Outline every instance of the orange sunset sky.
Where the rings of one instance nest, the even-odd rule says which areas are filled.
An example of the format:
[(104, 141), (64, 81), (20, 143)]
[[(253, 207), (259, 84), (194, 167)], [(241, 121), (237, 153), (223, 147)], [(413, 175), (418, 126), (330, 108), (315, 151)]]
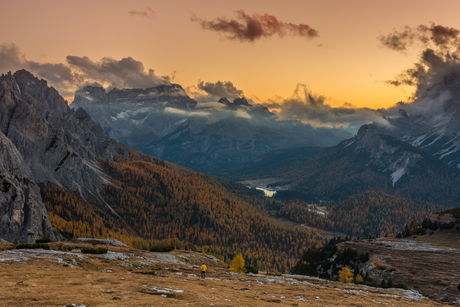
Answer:
[[(71, 1), (28, 1), (22, 0), (12, 1), (0, 0), (0, 21), (2, 25), (0, 45), (16, 45), (23, 59), (40, 63), (65, 63), (67, 56), (87, 57), (96, 63), (106, 56), (118, 60), (129, 56), (143, 63), (145, 70), (153, 69), (158, 76), (171, 76), (173, 83), (178, 83), (185, 88), (196, 86), (200, 80), (206, 82), (229, 81), (247, 97), (256, 102), (263, 102), (278, 96), (289, 98), (298, 84), (304, 84), (313, 92), (327, 97), (326, 102), (333, 106), (341, 106), (346, 103), (359, 107), (377, 108), (390, 106), (407, 98), (412, 92), (412, 88), (396, 88), (383, 82), (395, 77), (399, 72), (411, 66), (415, 61), (421, 50), (414, 47), (405, 54), (392, 51), (381, 46), (378, 37), (406, 25), (415, 26), (432, 22), (449, 27), (460, 28), (460, 1), (430, 1), (422, 0), (374, 1), (370, 0), (354, 1), (308, 1), (304, 0), (262, 1), (196, 1), (192, 0), (172, 1), (117, 1), (113, 0)], [(318, 32), (316, 37), (307, 37), (288, 33), (282, 37), (276, 34), (252, 40), (229, 39), (229, 34), (203, 28), (199, 22), (192, 20), (193, 16), (204, 21), (214, 21), (218, 18), (229, 20), (238, 18), (237, 12), (242, 10), (247, 14), (272, 15), (285, 24), (305, 24)], [(16, 66), (3, 63), (0, 67), (0, 73), (4, 73)]]

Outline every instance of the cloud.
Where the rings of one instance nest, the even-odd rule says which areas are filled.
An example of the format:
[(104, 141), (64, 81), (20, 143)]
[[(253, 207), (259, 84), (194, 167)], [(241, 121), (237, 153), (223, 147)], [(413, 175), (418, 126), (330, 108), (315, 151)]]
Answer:
[(22, 67), (20, 66), (25, 62), (25, 58), (24, 57), (20, 52), (19, 48), (14, 44), (13, 43), (10, 43), (6, 44), (0, 45), (0, 71), (4, 72), (7, 71), (14, 70), (18, 67)]
[[(433, 117), (439, 115), (448, 114), (449, 105), (460, 103), (460, 31), (454, 28), (437, 25), (432, 23), (428, 26), (421, 25), (414, 29), (407, 27), (409, 35), (402, 35), (398, 32), (394, 33), (406, 46), (415, 45), (422, 49), (416, 62), (410, 67), (402, 71), (392, 80), (388, 80), (387, 83), (396, 86), (413, 86), (414, 90), (407, 102), (401, 102), (393, 107), (386, 110), (379, 111), (386, 116), (398, 116), (399, 109), (404, 109), (409, 116), (418, 115)], [(394, 50), (399, 51), (398, 49), (390, 48)]]
[(244, 92), (236, 88), (232, 82), (228, 81), (218, 81), (214, 83), (210, 82), (206, 82), (199, 80), (197, 86), (190, 86), (186, 88), (187, 93), (196, 100), (200, 102), (217, 102), (220, 98), (225, 97), (230, 100), (244, 96)]
[(21, 69), (26, 69), (38, 76), (45, 79), (65, 97), (71, 98), (76, 90), (81, 87), (88, 84), (98, 84), (108, 88), (144, 88), (153, 87), (162, 84), (169, 84), (169, 77), (157, 76), (152, 69), (146, 71), (143, 63), (132, 58), (128, 57), (117, 60), (109, 57), (105, 57), (96, 62), (85, 56), (81, 57), (75, 56), (66, 56), (66, 63), (43, 63), (27, 60), (16, 45), (11, 43), (0, 45), (0, 72), (14, 71)]
[(191, 111), (173, 108), (171, 107), (166, 107), (164, 110), (165, 113), (175, 114), (177, 115), (181, 115), (185, 117), (194, 116), (205, 117), (211, 115), (211, 112), (201, 111)]
[(140, 11), (132, 10), (127, 13), (131, 15), (131, 16), (136, 17), (136, 16), (139, 17), (151, 19), (154, 19), (156, 14), (154, 10), (153, 10), (149, 7), (147, 7), (144, 11)]
[[(432, 23), (428, 26), (421, 25), (415, 28), (411, 28), (406, 26), (404, 31), (395, 31), (386, 36), (380, 36), (388, 38), (392, 35), (395, 37), (394, 41), (398, 41), (400, 45), (405, 47), (418, 45), (422, 50), (418, 59), (412, 66), (402, 71), (392, 80), (385, 81), (389, 84), (396, 86), (412, 86), (416, 88), (407, 101), (437, 101), (444, 103), (447, 99), (438, 99), (435, 97), (447, 97), (445, 93), (447, 91), (458, 94), (460, 83), (460, 45), (460, 31), (454, 28), (438, 25)], [(389, 40), (383, 39), (382, 43), (387, 47), (393, 50), (399, 51), (403, 50), (403, 47), (399, 48), (386, 44)]]
[(419, 45), (423, 47), (435, 46), (436, 48), (447, 49), (454, 47), (458, 50), (460, 35), (460, 31), (454, 28), (447, 27), (430, 22), (430, 25), (420, 25), (416, 27), (404, 26), (401, 30), (396, 30), (386, 35), (380, 35), (378, 38), (382, 45), (392, 50), (405, 53), (409, 48), (407, 47)]
[(131, 57), (122, 58), (120, 61), (107, 57), (105, 57), (96, 63), (87, 57), (66, 56), (67, 64), (78, 72), (79, 76), (87, 80), (99, 82), (109, 87), (134, 88), (144, 88), (156, 86), (165, 83), (165, 79), (155, 75), (154, 71), (150, 69), (146, 73), (143, 63), (134, 59)]
[(252, 116), (246, 112), (247, 111), (241, 109), (237, 109), (235, 112), (235, 117), (246, 118), (246, 119), (250, 119)]
[(282, 38), (286, 35), (297, 36), (308, 38), (313, 38), (318, 37), (318, 31), (305, 24), (301, 24), (285, 23), (278, 20), (276, 16), (266, 14), (262, 15), (255, 13), (251, 15), (247, 14), (242, 10), (236, 12), (237, 14), (237, 19), (217, 18), (211, 21), (207, 21), (196, 16), (192, 16), (191, 20), (200, 24), (203, 29), (225, 34), (227, 39), (236, 40), (243, 42), (247, 41), (252, 42), (261, 38), (266, 38), (271, 37), (276, 34)]
[(292, 96), (286, 99), (279, 97), (273, 99), (262, 104), (270, 109), (276, 109), (279, 120), (297, 120), (305, 124), (308, 124), (316, 128), (322, 127), (331, 128), (342, 128), (355, 133), (359, 127), (363, 124), (372, 122), (381, 124), (388, 125), (387, 121), (375, 110), (364, 108), (350, 108), (349, 104), (345, 107), (334, 108), (326, 103), (326, 96), (314, 94), (305, 84), (298, 84)]

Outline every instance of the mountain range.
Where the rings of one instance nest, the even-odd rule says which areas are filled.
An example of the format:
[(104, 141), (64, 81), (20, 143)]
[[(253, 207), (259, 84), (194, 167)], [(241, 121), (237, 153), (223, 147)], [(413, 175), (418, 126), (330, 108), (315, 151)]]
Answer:
[(188, 97), (185, 91), (177, 83), (145, 89), (114, 89), (107, 92), (101, 87), (87, 86), (76, 92), (74, 100), (70, 106), (75, 109), (84, 108), (96, 122), (101, 124), (105, 132), (118, 141), (139, 151), (204, 172), (213, 173), (218, 169), (228, 169), (239, 163), (250, 162), (259, 156), (276, 149), (309, 146), (331, 146), (352, 135), (348, 132), (338, 129), (320, 128), (316, 129), (296, 121), (280, 121), (266, 108), (259, 105), (251, 105), (244, 97), (238, 98), (231, 102), (223, 96), (218, 102), (199, 103)]
[(136, 151), (117, 142), (104, 134), (103, 128), (82, 108), (72, 109), (67, 103), (45, 80), (41, 80), (23, 70), (12, 74), (3, 75), (0, 79), (0, 110), (1, 120), (0, 143), (0, 201), (0, 237), (16, 243), (31, 242), (45, 237), (53, 240), (78, 237), (116, 238), (132, 246), (147, 249), (157, 246), (175, 246), (179, 248), (204, 251), (218, 255), (227, 262), (239, 252), (245, 252), (248, 263), (267, 269), (286, 271), (293, 265), (301, 249), (322, 240), (316, 230), (304, 228), (290, 228), (276, 223), (263, 211), (269, 201), (261, 195), (233, 183), (223, 185), (210, 176), (198, 173), (180, 166)]

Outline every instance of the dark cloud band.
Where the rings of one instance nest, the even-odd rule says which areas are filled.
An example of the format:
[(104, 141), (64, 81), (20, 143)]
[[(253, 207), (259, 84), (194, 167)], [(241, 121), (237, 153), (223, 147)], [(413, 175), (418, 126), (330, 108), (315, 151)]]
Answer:
[(66, 57), (66, 63), (41, 63), (27, 60), (15, 44), (5, 44), (0, 46), (0, 71), (5, 72), (11, 70), (26, 69), (40, 77), (47, 79), (62, 95), (67, 97), (72, 96), (77, 89), (85, 84), (94, 83), (100, 84), (107, 88), (147, 88), (169, 83), (169, 78), (164, 76), (157, 76), (151, 68), (146, 72), (143, 63), (130, 57), (123, 58), (118, 60), (106, 57), (97, 62), (93, 61), (87, 57), (69, 56)]
[(281, 37), (288, 35), (309, 38), (313, 38), (318, 37), (318, 31), (305, 24), (301, 24), (285, 23), (278, 20), (276, 16), (266, 14), (262, 15), (255, 13), (250, 15), (241, 10), (242, 11), (237, 11), (238, 19), (217, 18), (211, 21), (207, 21), (196, 16), (193, 16), (191, 20), (200, 24), (203, 29), (218, 32), (226, 35), (227, 38), (237, 40), (243, 42), (247, 41), (252, 42), (264, 37), (267, 38), (276, 34)]

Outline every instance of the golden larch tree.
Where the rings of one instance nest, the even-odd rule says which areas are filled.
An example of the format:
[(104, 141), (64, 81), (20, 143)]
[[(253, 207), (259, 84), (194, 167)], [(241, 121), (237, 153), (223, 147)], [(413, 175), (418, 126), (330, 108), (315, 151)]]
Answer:
[(351, 283), (353, 279), (353, 274), (348, 267), (349, 266), (344, 266), (339, 272), (339, 281), (343, 283)]
[(246, 270), (244, 268), (245, 262), (243, 257), (241, 253), (240, 252), (237, 256), (236, 255), (232, 261), (231, 268), (233, 272), (238, 273), (245, 273)]

